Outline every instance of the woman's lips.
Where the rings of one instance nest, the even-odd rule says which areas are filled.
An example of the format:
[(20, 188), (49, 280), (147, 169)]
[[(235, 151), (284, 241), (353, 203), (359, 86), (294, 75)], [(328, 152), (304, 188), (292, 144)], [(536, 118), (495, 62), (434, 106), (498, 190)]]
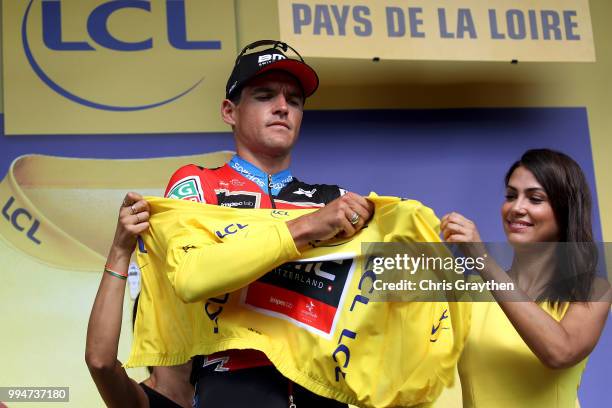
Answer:
[(508, 228), (510, 232), (523, 232), (527, 230), (529, 228), (533, 226), (534, 225), (530, 223), (525, 221), (512, 220), (508, 220), (510, 221), (507, 221)]

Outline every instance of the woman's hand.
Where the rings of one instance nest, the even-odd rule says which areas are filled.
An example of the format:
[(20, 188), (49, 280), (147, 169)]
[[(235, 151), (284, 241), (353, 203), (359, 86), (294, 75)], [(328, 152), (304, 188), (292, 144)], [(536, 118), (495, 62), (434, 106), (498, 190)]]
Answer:
[(457, 243), (462, 251), (466, 256), (470, 256), (474, 258), (486, 256), (486, 249), (482, 242), (476, 224), (457, 212), (452, 212), (442, 217), (440, 226), (443, 240), (449, 243)]
[(120, 253), (129, 257), (135, 248), (138, 235), (145, 231), (149, 228), (150, 207), (140, 194), (134, 192), (130, 192), (126, 194), (120, 209), (117, 226), (112, 246), (113, 251)]
[(95, 383), (106, 405), (110, 407), (149, 407), (149, 402), (141, 387), (128, 377), (127, 373), (117, 358), (119, 339), (121, 330), (126, 279), (120, 276), (127, 277), (131, 255), (136, 245), (137, 236), (149, 227), (149, 206), (139, 193), (129, 192), (125, 197), (119, 212), (118, 221), (114, 239), (107, 259), (106, 267), (117, 274), (104, 273), (92, 308), (87, 332), (85, 360)]
[(475, 223), (460, 214), (455, 212), (452, 212), (442, 217), (440, 226), (443, 238), (446, 242), (465, 243), (482, 242), (477, 228)]

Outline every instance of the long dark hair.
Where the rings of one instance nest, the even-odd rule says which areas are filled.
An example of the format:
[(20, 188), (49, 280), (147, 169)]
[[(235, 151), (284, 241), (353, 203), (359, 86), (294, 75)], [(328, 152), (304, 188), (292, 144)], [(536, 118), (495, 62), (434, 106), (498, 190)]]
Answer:
[(559, 229), (559, 241), (568, 243), (560, 247), (558, 252), (556, 274), (538, 300), (546, 300), (552, 303), (563, 301), (586, 301), (590, 295), (597, 265), (597, 251), (593, 242), (592, 225), (592, 204), (590, 190), (584, 174), (579, 165), (566, 154), (548, 149), (533, 149), (525, 152), (520, 159), (511, 166), (505, 177), (506, 187), (513, 172), (519, 167), (523, 167), (530, 171), (546, 192)]

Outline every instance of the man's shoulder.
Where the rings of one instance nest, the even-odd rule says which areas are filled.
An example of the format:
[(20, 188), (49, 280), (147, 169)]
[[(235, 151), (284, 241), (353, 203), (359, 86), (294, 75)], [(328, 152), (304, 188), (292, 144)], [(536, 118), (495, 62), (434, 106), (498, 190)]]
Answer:
[(205, 174), (212, 171), (213, 172), (217, 171), (224, 166), (214, 167), (206, 167), (195, 164), (188, 164), (183, 166), (182, 166), (174, 172), (174, 175), (180, 174), (181, 175), (200, 175)]
[(215, 178), (215, 175), (223, 166), (215, 168), (208, 168), (194, 164), (189, 164), (181, 167), (173, 173), (167, 185), (165, 192), (165, 197), (201, 202), (208, 202), (207, 198), (206, 200), (208, 180)]
[(214, 167), (210, 168), (201, 166), (196, 164), (188, 164), (181, 167), (175, 171), (171, 177), (171, 182), (176, 181), (182, 179), (186, 177), (196, 177), (196, 176), (201, 178), (214, 177), (219, 173), (220, 173), (225, 166)]
[(292, 188), (305, 190), (303, 189), (317, 189), (317, 191), (334, 192), (344, 191), (340, 186), (333, 184), (317, 184), (307, 183), (294, 177), (290, 185)]

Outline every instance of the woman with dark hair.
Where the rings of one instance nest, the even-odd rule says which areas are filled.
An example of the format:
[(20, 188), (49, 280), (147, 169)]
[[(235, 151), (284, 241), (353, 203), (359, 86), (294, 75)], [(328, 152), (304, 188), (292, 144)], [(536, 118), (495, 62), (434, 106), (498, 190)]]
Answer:
[[(479, 273), (483, 280), (516, 284), (514, 292), (490, 291), (497, 302), (482, 302), (473, 304), (471, 329), (459, 365), (464, 407), (575, 407), (577, 390), (587, 359), (599, 339), (610, 309), (610, 290), (606, 282), (596, 277), (597, 253), (593, 244), (590, 193), (584, 174), (576, 162), (565, 154), (546, 149), (528, 150), (510, 169), (505, 176), (506, 198), (501, 209), (503, 227), (514, 254), (512, 265), (506, 272), (489, 257)], [(484, 247), (475, 224), (460, 214), (450, 212), (441, 219), (443, 238), (448, 242), (457, 243), (471, 255), (483, 255)]]
[(117, 353), (122, 321), (126, 278), (131, 255), (135, 248), (138, 235), (149, 227), (148, 221), (149, 215), (148, 203), (137, 193), (127, 193), (120, 211), (118, 223), (115, 235), (91, 313), (87, 332), (86, 353), (86, 362), (93, 379), (106, 405), (110, 407), (145, 407), (169, 408), (192, 407), (194, 388), (190, 381), (192, 366), (191, 361), (180, 366), (158, 367), (149, 368), (150, 377), (139, 383), (131, 379), (117, 357)]

